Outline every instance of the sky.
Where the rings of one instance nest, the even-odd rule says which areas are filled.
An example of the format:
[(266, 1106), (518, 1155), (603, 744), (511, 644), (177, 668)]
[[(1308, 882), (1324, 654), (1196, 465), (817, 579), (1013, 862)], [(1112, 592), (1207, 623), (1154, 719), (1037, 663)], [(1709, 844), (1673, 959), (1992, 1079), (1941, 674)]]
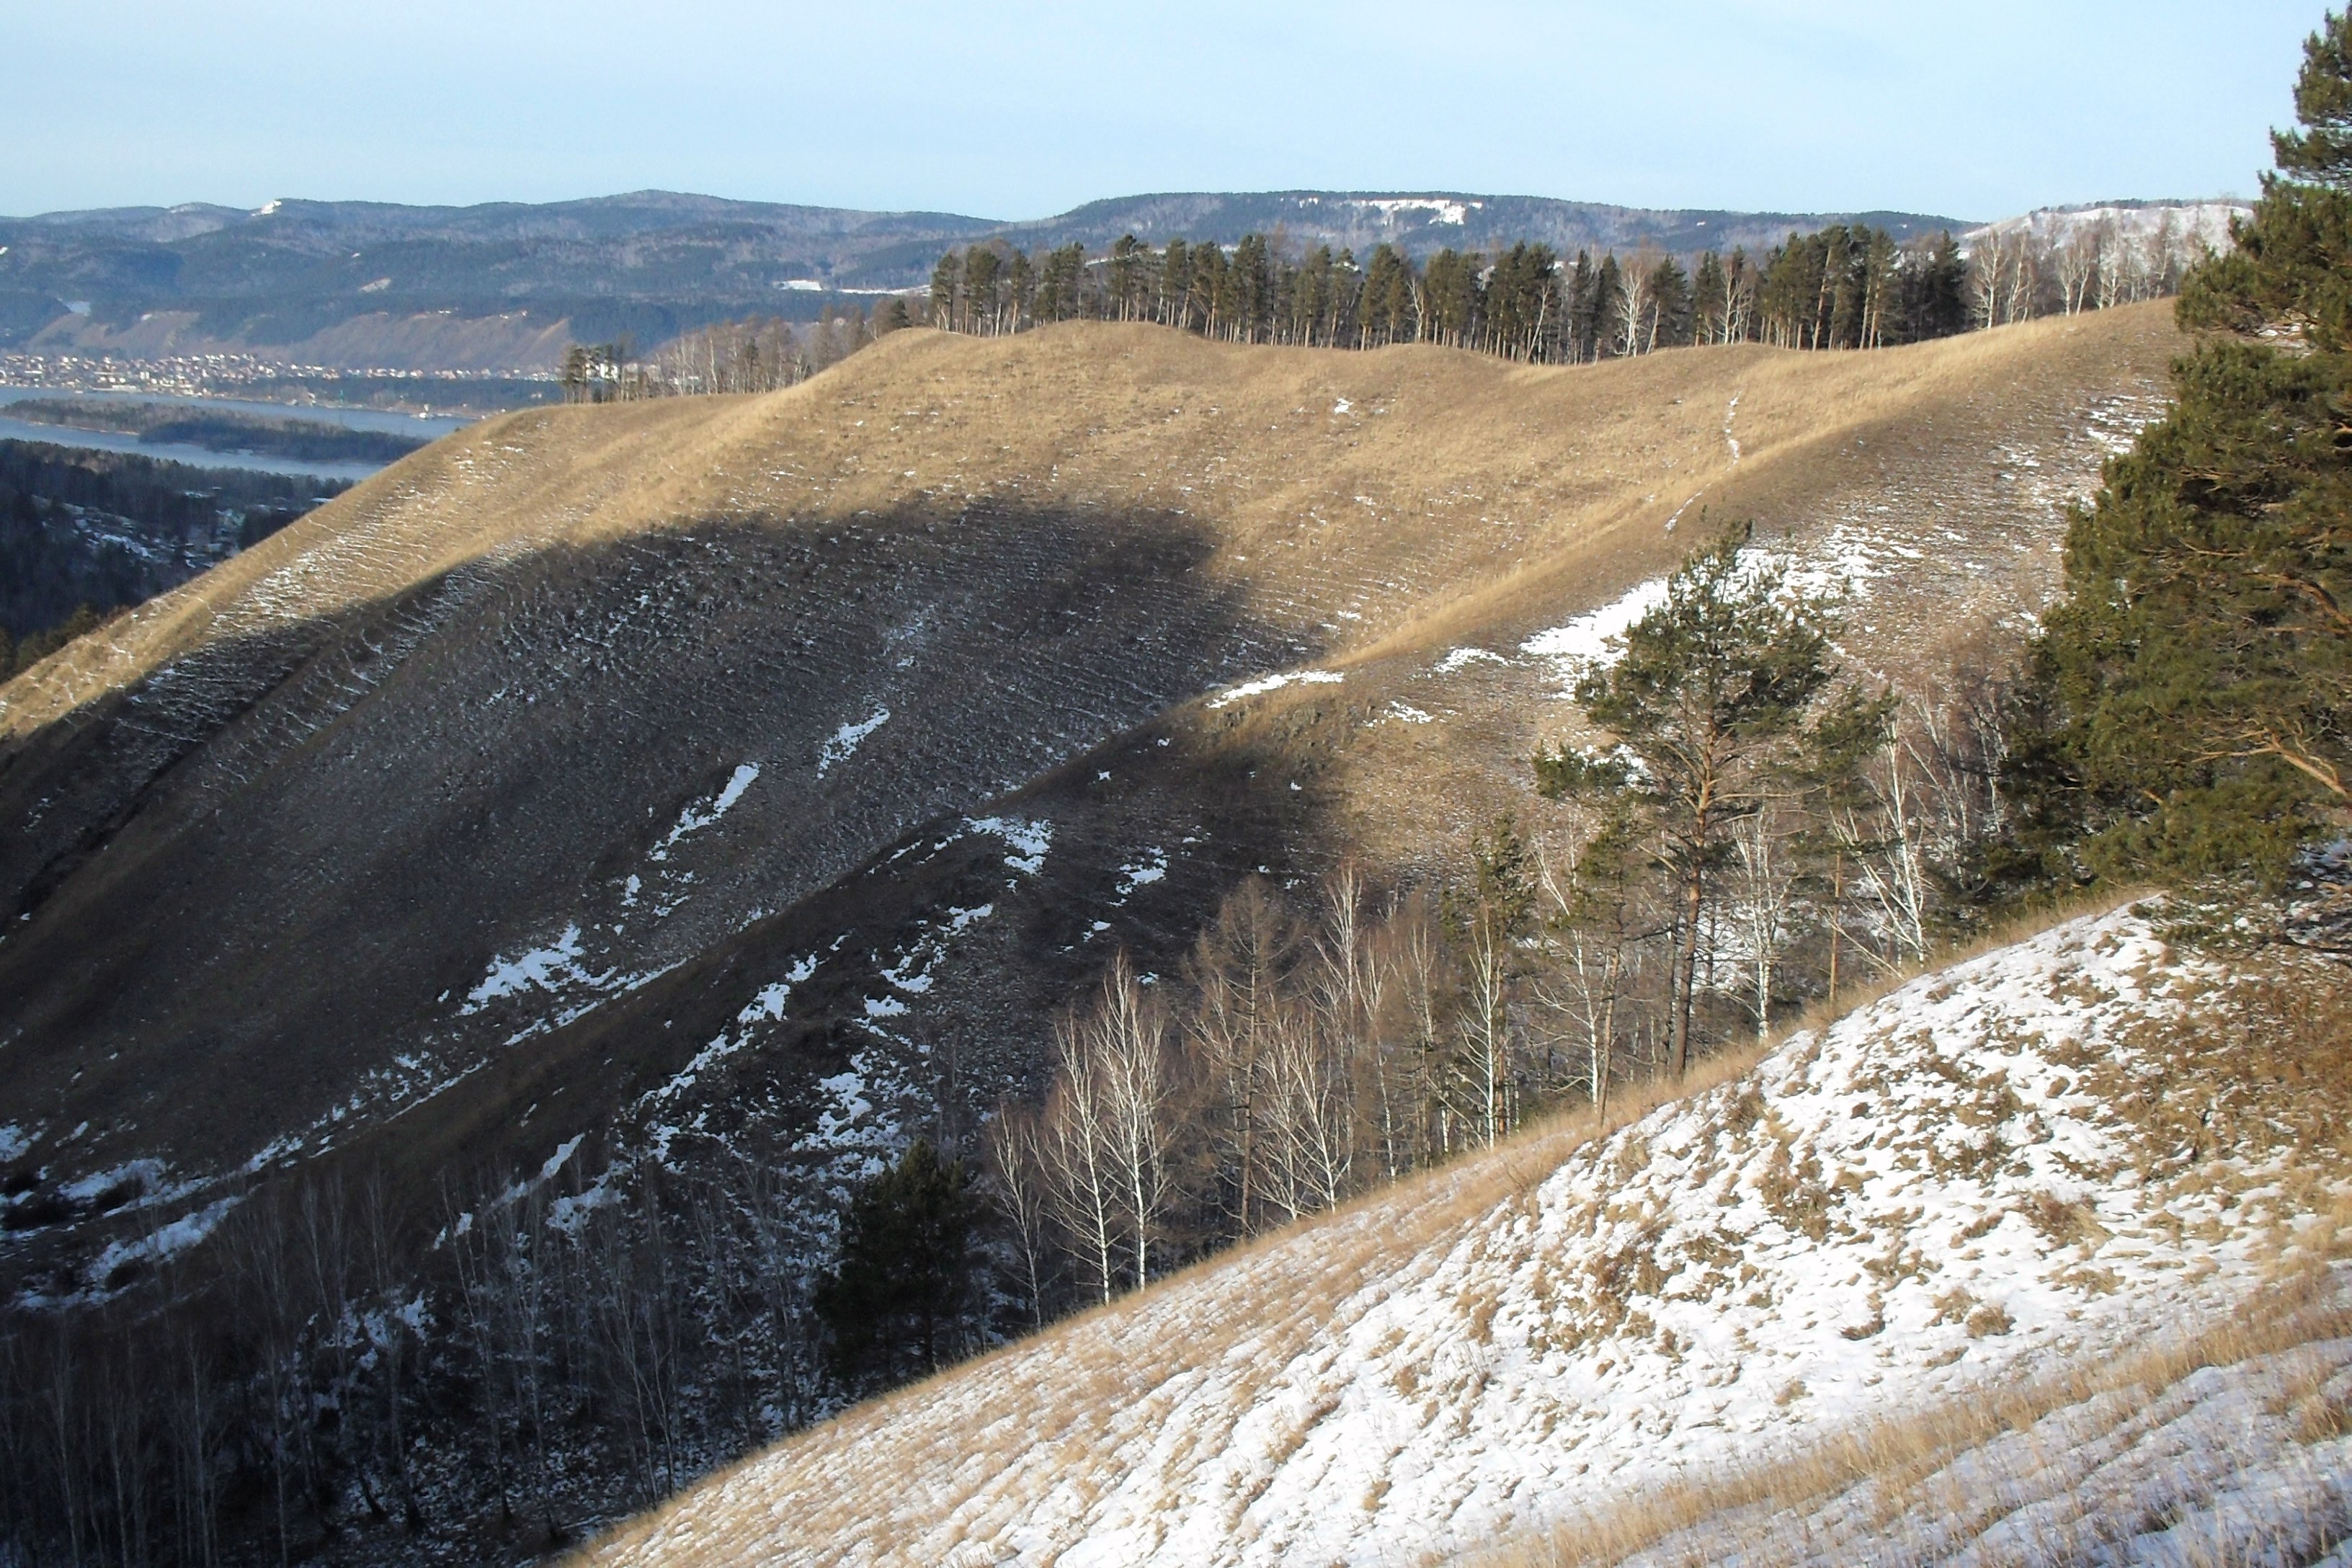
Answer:
[(550, 200), (659, 187), (748, 199), (1018, 219), (1049, 216), (1091, 199), (1155, 191), (1314, 189), (1529, 195), (1648, 206), (1796, 211), (1900, 210), (1985, 220), (2051, 204), (2254, 193), (2273, 126), (2287, 122), (2302, 39), (2322, 18), (2318, 0), (1383, 0), (1337, 4), (1235, 0), (868, 1), (815, 6), (787, 0), (0, 0), (0, 212), (299, 197), (447, 204)]

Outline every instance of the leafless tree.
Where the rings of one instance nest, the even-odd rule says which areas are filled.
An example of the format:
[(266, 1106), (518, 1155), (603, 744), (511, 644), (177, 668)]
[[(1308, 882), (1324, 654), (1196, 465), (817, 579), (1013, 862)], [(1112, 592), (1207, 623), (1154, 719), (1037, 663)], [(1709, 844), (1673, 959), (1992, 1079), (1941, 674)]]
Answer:
[(1001, 1103), (989, 1124), (986, 1136), (988, 1160), (997, 1198), (1011, 1227), (1033, 1328), (1044, 1327), (1052, 1205), (1044, 1145), (1045, 1134), (1037, 1113), (1015, 1102)]
[(1094, 1021), (1092, 1056), (1102, 1080), (1111, 1166), (1132, 1252), (1134, 1286), (1139, 1289), (1149, 1283), (1153, 1249), (1160, 1241), (1173, 1192), (1171, 1147), (1175, 1102), (1165, 1009), (1138, 979), (1127, 954), (1120, 952), (1107, 975)]
[(2100, 278), (2103, 235), (2099, 226), (2075, 226), (2055, 248), (2055, 268), (2063, 312), (2071, 316), (2091, 308)]
[(1050, 1177), (1054, 1212), (1104, 1303), (1116, 1294), (1124, 1253), (1109, 1135), (1109, 1110), (1099, 1074), (1095, 1069), (1087, 1031), (1076, 1017), (1066, 1015), (1055, 1020), (1055, 1079), (1044, 1110), (1044, 1154)]
[(1769, 802), (1736, 824), (1731, 836), (1734, 864), (1727, 886), (1750, 979), (1751, 1008), (1756, 1036), (1760, 1040), (1768, 1034), (1779, 963), (1790, 939), (1790, 928), (1796, 903), (1798, 866), (1790, 844), (1798, 826), (1786, 802)]
[(1651, 285), (1658, 258), (1646, 247), (1620, 271), (1620, 286), (1614, 300), (1613, 331), (1621, 353), (1629, 356), (1647, 353), (1654, 328), (1655, 304)]

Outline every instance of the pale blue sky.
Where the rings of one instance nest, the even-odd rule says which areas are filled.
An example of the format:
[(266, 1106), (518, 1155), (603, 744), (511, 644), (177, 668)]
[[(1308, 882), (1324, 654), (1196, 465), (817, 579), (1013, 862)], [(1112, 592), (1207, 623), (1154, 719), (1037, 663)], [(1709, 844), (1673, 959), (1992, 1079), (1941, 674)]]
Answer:
[(550, 199), (657, 187), (820, 205), (1041, 217), (1097, 196), (1188, 189), (1454, 189), (1672, 206), (1801, 210), (1897, 208), (1984, 219), (2043, 204), (2252, 191), (2319, 3), (2302, 0), (1375, 0), (1346, 5), (1260, 0), (1087, 0), (761, 4), (749, 0), (0, 0), (0, 213), (202, 199), (250, 206), (277, 195), (452, 203)]

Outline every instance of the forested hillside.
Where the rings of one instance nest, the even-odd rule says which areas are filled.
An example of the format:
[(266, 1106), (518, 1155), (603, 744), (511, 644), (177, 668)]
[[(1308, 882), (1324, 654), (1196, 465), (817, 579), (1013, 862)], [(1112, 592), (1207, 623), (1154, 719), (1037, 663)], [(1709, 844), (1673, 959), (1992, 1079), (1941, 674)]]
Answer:
[(184, 582), (220, 560), (258, 542), (346, 487), (342, 482), (234, 470), (200, 469), (164, 460), (14, 441), (0, 441), (0, 670), (26, 668), (106, 616)]

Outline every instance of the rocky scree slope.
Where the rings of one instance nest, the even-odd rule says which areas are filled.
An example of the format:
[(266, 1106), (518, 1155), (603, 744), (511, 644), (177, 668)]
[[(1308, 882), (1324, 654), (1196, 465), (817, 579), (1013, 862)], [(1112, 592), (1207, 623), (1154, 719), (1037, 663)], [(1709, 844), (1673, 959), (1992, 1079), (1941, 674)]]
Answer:
[(993, 342), (909, 331), (785, 394), (517, 414), (461, 432), (0, 689), (0, 1047), (10, 1061), (0, 1152), (16, 1190), (0, 1262), (14, 1286), (63, 1300), (197, 1239), (249, 1180), (337, 1159), (388, 1168), (424, 1214), (450, 1172), (591, 1183), (610, 1160), (687, 1163), (733, 1146), (802, 1163), (818, 1230), (832, 1190), (924, 1124), (1033, 1086), (1046, 1016), (1120, 944), (1163, 968), (1240, 876), (1309, 873), (1346, 845), (1399, 876), (1444, 868), (1469, 826), (1527, 796), (1524, 758), (1564, 722), (1562, 658), (1720, 519), (1753, 517), (1774, 546), (1855, 595), (1848, 649), (1864, 668), (1906, 675), (2018, 626), (2053, 587), (2063, 502), (2149, 412), (2173, 336), (2161, 310), (2140, 309), (1866, 355), (1694, 351), (1596, 367), (1528, 369), (1425, 347), (1353, 354), (1223, 346), (1154, 329), (1084, 323)]
[[(739, 1563), (1160, 1564), (1444, 1562), (1543, 1530), (1509, 1562), (1606, 1561), (1610, 1546), (1647, 1546), (1647, 1561), (2245, 1561), (2241, 1545), (2343, 1539), (2352, 1521), (2352, 1339), (2336, 1271), (2352, 1241), (2344, 1033), (2352, 991), (2342, 973), (2282, 957), (2228, 969), (2167, 946), (2146, 910), (2082, 917), (1917, 980), (1826, 1026), (1801, 1031), (1726, 1080), (1612, 1130), (1558, 1125), (1381, 1194), (800, 1436), (698, 1487), (581, 1557), (600, 1565)], [(2008, 1402), (1945, 1462), (1872, 1478), (1845, 1468), (1843, 1491), (1791, 1510), (1797, 1458), (1895, 1421), (1996, 1395)], [(1789, 1461), (1778, 1496), (1756, 1485), (1742, 1517), (1699, 1505), (1771, 1459)], [(2132, 1358), (2169, 1345), (2181, 1353), (2147, 1387)]]

